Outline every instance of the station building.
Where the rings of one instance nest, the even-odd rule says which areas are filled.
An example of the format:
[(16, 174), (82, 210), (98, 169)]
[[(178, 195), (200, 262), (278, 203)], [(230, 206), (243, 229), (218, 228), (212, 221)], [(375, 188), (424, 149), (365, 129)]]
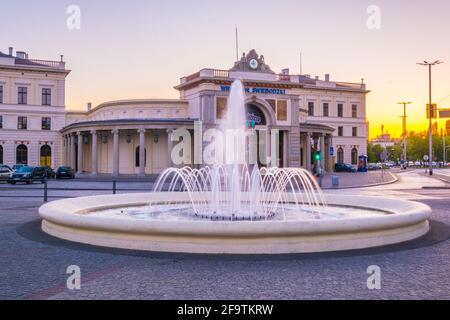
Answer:
[(181, 78), (175, 89), (179, 91), (180, 98), (175, 100), (160, 99), (128, 100), (106, 102), (94, 107), (89, 104), (84, 111), (65, 110), (65, 78), (69, 73), (63, 61), (30, 60), (26, 53), (19, 52), (14, 56), (11, 48), (9, 54), (0, 54), (0, 162), (5, 164), (24, 163), (31, 165), (48, 165), (55, 167), (65, 164), (73, 167), (81, 174), (157, 174), (173, 164), (170, 156), (172, 148), (177, 143), (172, 137), (173, 130), (183, 128), (193, 132), (197, 122), (201, 122), (203, 129), (218, 128), (224, 120), (230, 88), (234, 79), (241, 79), (245, 87), (247, 120), (260, 132), (266, 132), (268, 141), (272, 141), (270, 135), (273, 130), (277, 129), (277, 165), (281, 167), (305, 167), (311, 171), (316, 164), (312, 155), (319, 150), (321, 154), (321, 166), (326, 171), (332, 171), (335, 162), (342, 162), (356, 164), (359, 156), (367, 153), (368, 124), (366, 117), (366, 96), (368, 92), (365, 83), (333, 82), (328, 74), (322, 78), (305, 75), (292, 75), (287, 68), (278, 73), (271, 70), (264, 57), (253, 50), (246, 54), (228, 70), (205, 69)]

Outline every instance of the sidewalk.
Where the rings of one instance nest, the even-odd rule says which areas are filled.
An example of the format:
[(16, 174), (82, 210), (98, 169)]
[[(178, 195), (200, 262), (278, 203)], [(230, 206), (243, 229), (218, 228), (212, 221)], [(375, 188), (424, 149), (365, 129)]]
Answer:
[[(371, 171), (364, 173), (337, 173), (327, 174), (323, 177), (322, 182), (322, 189), (330, 189), (353, 188), (357, 188), (384, 184), (393, 183), (397, 181), (397, 177), (392, 173), (388, 170), (385, 170), (383, 174), (382, 171)], [(332, 187), (332, 176), (339, 176), (339, 187)]]

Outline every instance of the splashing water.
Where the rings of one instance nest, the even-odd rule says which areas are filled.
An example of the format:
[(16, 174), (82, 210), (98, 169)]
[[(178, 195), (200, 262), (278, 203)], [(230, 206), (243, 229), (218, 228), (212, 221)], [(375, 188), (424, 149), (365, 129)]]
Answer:
[[(162, 173), (155, 184), (154, 192), (168, 191), (173, 193), (176, 200), (176, 192), (188, 192), (193, 214), (198, 217), (221, 220), (257, 220), (266, 219), (285, 214), (285, 207), (288, 203), (291, 209), (293, 204), (300, 211), (316, 212), (325, 206), (324, 197), (315, 179), (307, 170), (300, 168), (259, 168), (245, 162), (246, 147), (245, 134), (246, 129), (245, 104), (245, 96), (243, 84), (240, 80), (235, 80), (231, 88), (226, 118), (221, 128), (227, 137), (225, 148), (226, 159), (225, 164), (218, 163), (210, 167), (206, 166), (199, 169), (194, 169), (189, 167), (179, 168), (169, 168)], [(166, 205), (176, 204), (175, 199)]]

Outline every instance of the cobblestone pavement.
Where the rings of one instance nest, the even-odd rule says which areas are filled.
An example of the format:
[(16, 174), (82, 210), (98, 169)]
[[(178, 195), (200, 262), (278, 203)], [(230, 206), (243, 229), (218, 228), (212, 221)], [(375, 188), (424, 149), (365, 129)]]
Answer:
[[(418, 185), (434, 183), (439, 186), (441, 182), (412, 171), (399, 174), (400, 181), (396, 184), (374, 188), (343, 190), (329, 192), (354, 192), (379, 196), (391, 196), (417, 200), (433, 207), (433, 229), (435, 233), (426, 240), (380, 249), (363, 250), (352, 252), (321, 254), (245, 257), (235, 256), (230, 257), (130, 252), (130, 251), (106, 249), (71, 243), (50, 237), (39, 231), (39, 221), (37, 210), (42, 201), (37, 198), (1, 198), (0, 221), (0, 299), (208, 299), (425, 299), (450, 298), (450, 191), (444, 189), (422, 190)], [(66, 287), (66, 268), (70, 265), (78, 265), (81, 269), (81, 290), (69, 291)], [(365, 272), (370, 265), (380, 265), (382, 281), (381, 290), (369, 290), (365, 284), (369, 275)]]

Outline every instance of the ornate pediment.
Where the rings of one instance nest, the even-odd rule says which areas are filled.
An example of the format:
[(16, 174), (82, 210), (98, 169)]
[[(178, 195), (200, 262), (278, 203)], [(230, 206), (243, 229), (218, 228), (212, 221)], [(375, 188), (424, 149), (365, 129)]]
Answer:
[(256, 51), (253, 49), (246, 54), (244, 52), (241, 59), (235, 63), (233, 68), (228, 71), (257, 72), (275, 74), (265, 62), (263, 55), (258, 55)]

